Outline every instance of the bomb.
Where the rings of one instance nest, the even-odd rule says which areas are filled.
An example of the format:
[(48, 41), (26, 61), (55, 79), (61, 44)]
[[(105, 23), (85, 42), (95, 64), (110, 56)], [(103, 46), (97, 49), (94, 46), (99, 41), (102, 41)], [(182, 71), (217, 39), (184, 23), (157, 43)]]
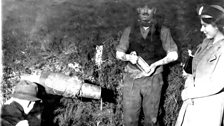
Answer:
[(80, 79), (76, 76), (72, 77), (64, 74), (63, 73), (47, 72), (42, 72), (38, 74), (27, 75), (23, 75), (22, 74), (21, 79), (28, 80), (34, 82), (35, 82), (41, 85), (45, 88), (46, 92), (47, 93), (51, 94), (60, 95), (64, 97), (69, 97), (73, 98), (76, 97), (80, 97), (96, 99), (100, 99), (101, 97), (101, 87), (99, 86), (87, 83), (86, 83)]

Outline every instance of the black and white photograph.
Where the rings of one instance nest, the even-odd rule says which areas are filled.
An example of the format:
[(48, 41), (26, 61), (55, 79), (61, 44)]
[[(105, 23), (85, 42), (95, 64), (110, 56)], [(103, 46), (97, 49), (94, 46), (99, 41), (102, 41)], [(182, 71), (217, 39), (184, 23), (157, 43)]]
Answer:
[(224, 126), (224, 0), (1, 0), (1, 37), (0, 67), (1, 75), (0, 126)]

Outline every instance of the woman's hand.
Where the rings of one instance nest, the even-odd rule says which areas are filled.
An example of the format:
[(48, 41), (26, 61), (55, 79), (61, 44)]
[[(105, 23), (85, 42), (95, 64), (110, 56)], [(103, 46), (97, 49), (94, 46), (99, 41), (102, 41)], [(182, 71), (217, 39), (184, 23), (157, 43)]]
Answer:
[(192, 99), (193, 97), (194, 92), (193, 92), (192, 88), (185, 88), (181, 93), (181, 97), (183, 101), (185, 101), (189, 99)]
[(184, 101), (188, 99), (188, 94), (187, 96), (188, 92), (187, 89), (183, 89), (185, 90), (182, 90), (181, 95), (182, 100)]
[(185, 77), (186, 81), (185, 79), (185, 82), (184, 86), (185, 88), (194, 87), (194, 78), (192, 74), (186, 74)]

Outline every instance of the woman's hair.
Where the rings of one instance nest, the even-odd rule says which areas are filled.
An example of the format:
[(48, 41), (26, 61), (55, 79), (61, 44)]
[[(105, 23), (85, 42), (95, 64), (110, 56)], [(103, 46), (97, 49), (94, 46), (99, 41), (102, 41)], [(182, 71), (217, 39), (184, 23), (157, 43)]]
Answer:
[(223, 33), (224, 33), (224, 8), (220, 7), (222, 6), (216, 5), (205, 5), (201, 6), (198, 10), (198, 13), (200, 17), (200, 19), (204, 22), (208, 24), (211, 24), (218, 27), (219, 30)]

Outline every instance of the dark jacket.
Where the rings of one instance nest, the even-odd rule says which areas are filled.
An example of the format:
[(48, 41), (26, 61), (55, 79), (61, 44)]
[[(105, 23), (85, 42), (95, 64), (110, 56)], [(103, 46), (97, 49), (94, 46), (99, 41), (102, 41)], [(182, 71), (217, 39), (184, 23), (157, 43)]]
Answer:
[(3, 105), (1, 109), (2, 109), (1, 118), (1, 126), (15, 126), (19, 121), (27, 119), (26, 118), (26, 114), (25, 114), (23, 109), (21, 105), (20, 104), (16, 102), (12, 102), (12, 103), (7, 105)]

